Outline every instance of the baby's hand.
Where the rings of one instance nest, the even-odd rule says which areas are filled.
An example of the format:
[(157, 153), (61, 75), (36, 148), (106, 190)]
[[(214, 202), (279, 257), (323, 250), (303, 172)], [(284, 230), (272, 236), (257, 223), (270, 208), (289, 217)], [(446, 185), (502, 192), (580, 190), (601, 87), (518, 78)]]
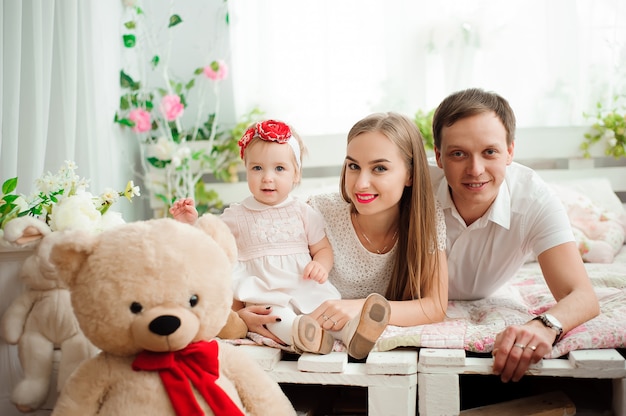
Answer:
[(313, 260), (304, 268), (303, 278), (309, 280), (313, 280), (321, 284), (322, 283), (326, 282), (328, 277), (328, 273), (324, 267), (318, 262)]
[(195, 207), (195, 202), (190, 198), (183, 198), (175, 201), (169, 211), (175, 220), (185, 223), (193, 225), (198, 217), (198, 213)]

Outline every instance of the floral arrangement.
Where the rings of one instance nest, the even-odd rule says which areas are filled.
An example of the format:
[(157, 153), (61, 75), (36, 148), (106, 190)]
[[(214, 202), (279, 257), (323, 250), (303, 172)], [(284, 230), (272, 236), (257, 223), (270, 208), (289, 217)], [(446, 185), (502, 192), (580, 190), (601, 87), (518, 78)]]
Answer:
[(594, 114), (584, 114), (585, 118), (594, 120), (590, 130), (584, 134), (585, 141), (579, 146), (583, 152), (584, 157), (590, 157), (590, 147), (594, 144), (605, 139), (607, 146), (604, 153), (615, 158), (626, 157), (626, 105), (620, 105), (620, 96), (613, 96), (612, 108), (606, 109), (600, 101), (596, 105), (596, 110)]
[[(168, 69), (172, 33), (184, 20), (177, 14), (172, 14), (167, 23), (167, 47), (160, 53), (156, 37), (149, 30), (143, 9), (135, 2), (125, 2), (128, 19), (124, 24), (123, 44), (128, 52), (135, 52), (132, 56), (138, 60), (138, 76), (131, 75), (131, 70), (120, 70), (120, 85), (123, 93), (113, 121), (130, 129), (140, 143), (145, 185), (157, 201), (157, 206), (162, 204), (164, 215), (175, 200), (184, 197), (194, 197), (196, 190), (201, 191), (203, 187), (202, 176), (210, 172), (219, 180), (229, 181), (237, 176), (238, 156), (237, 137), (233, 137), (233, 130), (218, 130), (220, 103), (220, 83), (228, 77), (228, 67), (224, 59), (213, 59), (204, 66), (196, 68), (189, 79), (181, 80), (173, 77)], [(193, 114), (188, 114), (192, 92), (197, 92), (198, 103)], [(139, 81), (140, 77), (156, 81), (153, 86)], [(212, 105), (205, 100), (212, 97), (214, 101)], [(192, 120), (192, 124), (184, 127), (184, 122)], [(196, 201), (203, 199), (202, 195), (196, 195)], [(228, 20), (226, 14), (223, 20), (226, 25)], [(253, 110), (249, 116), (255, 115), (257, 110)]]
[(129, 180), (124, 191), (119, 192), (112, 189), (105, 189), (102, 194), (95, 196), (87, 191), (89, 184), (88, 180), (80, 177), (74, 171), (78, 168), (73, 161), (66, 161), (56, 174), (47, 173), (35, 181), (36, 191), (30, 196), (19, 195), (15, 193), (18, 182), (17, 177), (6, 180), (2, 186), (2, 197), (0, 201), (0, 230), (12, 219), (27, 215), (38, 217), (50, 227), (51, 231), (59, 231), (71, 229), (84, 229), (94, 231), (100, 231), (116, 224), (123, 223), (120, 213), (109, 211), (110, 207), (118, 201), (121, 196), (125, 197), (130, 201), (135, 196), (140, 196), (140, 189)]

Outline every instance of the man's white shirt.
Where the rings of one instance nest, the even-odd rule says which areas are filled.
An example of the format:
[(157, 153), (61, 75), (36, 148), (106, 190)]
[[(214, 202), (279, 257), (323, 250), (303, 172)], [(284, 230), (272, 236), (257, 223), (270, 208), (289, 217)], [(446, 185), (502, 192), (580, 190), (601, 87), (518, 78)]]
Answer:
[(514, 275), (529, 257), (538, 255), (548, 249), (570, 241), (575, 241), (564, 206), (538, 174), (527, 167), (514, 162), (507, 167), (505, 179), (494, 202), (485, 214), (469, 226), (465, 224), (454, 204), (442, 169), (431, 163), (430, 172), (434, 192), (444, 211), (446, 223), (447, 243), (446, 247), (449, 276), (449, 300), (471, 300), (483, 298), (493, 293)]

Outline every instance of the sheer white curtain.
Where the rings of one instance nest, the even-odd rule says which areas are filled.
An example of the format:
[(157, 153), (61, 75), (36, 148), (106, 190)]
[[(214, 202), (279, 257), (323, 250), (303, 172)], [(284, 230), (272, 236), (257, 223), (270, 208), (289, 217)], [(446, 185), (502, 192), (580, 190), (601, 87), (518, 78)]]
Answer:
[(441, 0), (320, 0), (313, 2), (302, 0), (229, 0), (236, 108), (239, 113), (257, 104), (271, 115), (288, 120), (304, 134), (345, 133), (354, 122), (370, 112), (393, 110), (412, 115), (419, 109), (428, 110), (435, 107), (449, 93), (466, 87), (479, 87), (498, 92), (508, 99), (516, 111), (519, 126), (568, 126), (586, 124), (582, 112), (593, 110), (597, 100), (609, 103), (612, 93), (626, 93), (626, 77), (623, 69), (626, 64), (626, 5), (623, 0), (508, 0)]
[(121, 1), (39, 0), (3, 0), (0, 4), (2, 19), (0, 60), (2, 64), (0, 116), (1, 131), (0, 142), (0, 181), (18, 175), (18, 192), (28, 194), (33, 191), (33, 181), (47, 171), (56, 172), (65, 160), (73, 160), (78, 164), (77, 174), (91, 180), (90, 190), (99, 194), (106, 186), (121, 190), (132, 176), (127, 167), (132, 156), (112, 121), (119, 98), (120, 37)]

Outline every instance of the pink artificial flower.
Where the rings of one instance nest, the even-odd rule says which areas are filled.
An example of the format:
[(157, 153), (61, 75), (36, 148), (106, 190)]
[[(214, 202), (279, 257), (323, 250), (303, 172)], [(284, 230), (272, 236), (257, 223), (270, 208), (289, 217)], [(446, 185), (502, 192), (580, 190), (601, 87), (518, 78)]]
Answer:
[(255, 126), (248, 128), (238, 143), (240, 147), (240, 155), (243, 160), (244, 158), (244, 150), (254, 137), (258, 137), (266, 141), (274, 141), (282, 144), (288, 142), (292, 134), (289, 126), (283, 122), (274, 120), (266, 120), (255, 124)]
[(217, 81), (222, 80), (226, 78), (228, 74), (228, 68), (226, 64), (223, 60), (218, 60), (217, 61), (213, 61), (210, 65), (206, 66), (203, 71), (206, 77), (210, 78), (212, 80)]
[(180, 101), (180, 97), (177, 95), (167, 95), (162, 98), (160, 107), (161, 111), (167, 120), (171, 121), (175, 120), (183, 114), (184, 110), (184, 106)]
[(133, 127), (132, 126), (132, 131), (138, 133), (143, 133), (149, 131), (151, 127), (150, 113), (145, 110), (140, 108), (137, 108), (130, 111), (129, 115), (129, 119), (135, 123)]

